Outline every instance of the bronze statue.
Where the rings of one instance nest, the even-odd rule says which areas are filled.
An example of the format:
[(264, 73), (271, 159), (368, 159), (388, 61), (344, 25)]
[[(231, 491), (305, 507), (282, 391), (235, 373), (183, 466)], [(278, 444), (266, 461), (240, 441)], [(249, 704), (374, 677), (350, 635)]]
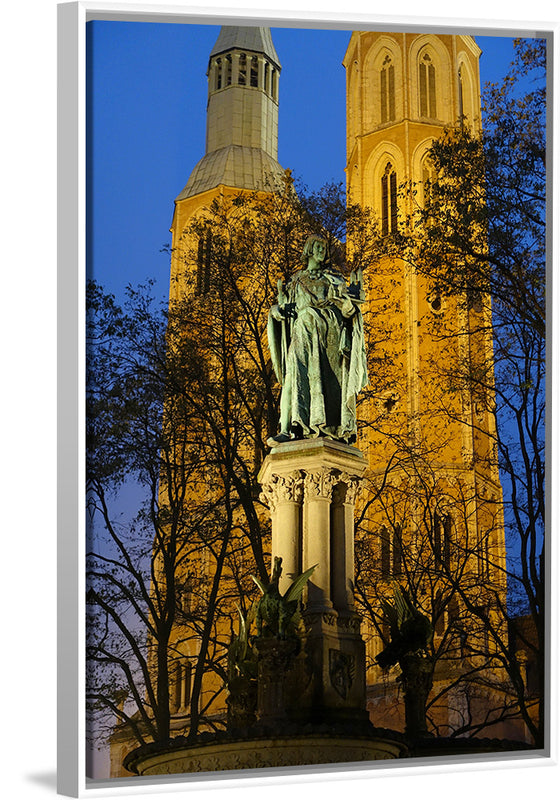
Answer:
[(377, 663), (385, 670), (398, 663), (405, 655), (424, 652), (432, 638), (433, 631), (430, 620), (413, 605), (406, 590), (395, 582), (393, 586), (394, 600), (393, 606), (385, 600), (381, 601), (386, 618), (390, 626), (391, 641), (376, 658)]
[(299, 602), (305, 586), (316, 566), (310, 568), (296, 578), (288, 588), (284, 595), (281, 595), (278, 587), (282, 569), (282, 558), (275, 557), (273, 570), (270, 583), (266, 585), (254, 576), (251, 576), (261, 591), (262, 595), (256, 607), (256, 627), (258, 638), (264, 635), (284, 639), (295, 634), (299, 620), (298, 610)]
[(273, 366), (278, 380), (282, 385), (280, 408), (280, 433), (269, 440), (271, 446), (294, 439), (324, 437), (351, 443), (356, 440), (356, 396), (367, 384), (367, 369), (362, 315), (360, 305), (364, 299), (361, 271), (351, 274), (349, 286), (341, 273), (330, 268), (326, 239), (313, 235), (308, 238), (303, 249), (302, 262), (305, 266), (292, 275), (288, 281), (278, 283), (278, 301), (269, 312), (268, 337)]
[(426, 650), (432, 638), (433, 632), (430, 620), (413, 605), (405, 589), (394, 582), (394, 605), (382, 600), (382, 606), (390, 625), (391, 641), (375, 659), (384, 670), (398, 663), (401, 670), (399, 678), (404, 690), (405, 720), (405, 733), (412, 740), (422, 739), (431, 735), (427, 730), (426, 713), (426, 704), (433, 680), (432, 672), (433, 664), (426, 654)]

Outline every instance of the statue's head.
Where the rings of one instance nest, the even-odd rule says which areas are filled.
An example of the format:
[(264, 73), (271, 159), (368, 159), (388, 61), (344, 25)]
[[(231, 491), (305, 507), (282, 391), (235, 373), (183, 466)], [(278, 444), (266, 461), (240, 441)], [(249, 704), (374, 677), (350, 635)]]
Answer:
[(315, 234), (311, 234), (307, 239), (304, 246), (301, 258), (301, 262), (306, 265), (308, 264), (310, 257), (314, 255), (314, 249), (317, 244), (324, 246), (324, 255), (323, 262), (325, 265), (329, 263), (329, 251), (327, 239)]

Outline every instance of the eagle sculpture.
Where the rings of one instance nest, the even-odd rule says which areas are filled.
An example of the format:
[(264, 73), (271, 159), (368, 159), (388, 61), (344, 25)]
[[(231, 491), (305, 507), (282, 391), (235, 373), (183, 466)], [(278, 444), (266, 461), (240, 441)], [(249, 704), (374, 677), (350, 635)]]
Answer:
[(382, 606), (390, 627), (391, 640), (384, 650), (377, 655), (376, 660), (380, 667), (385, 670), (398, 663), (403, 656), (424, 651), (430, 642), (433, 634), (433, 630), (430, 620), (413, 605), (406, 590), (397, 584), (393, 583), (394, 605), (382, 599)]
[(312, 566), (294, 580), (282, 596), (279, 590), (279, 581), (282, 571), (282, 559), (275, 556), (273, 570), (270, 583), (266, 585), (255, 576), (250, 576), (259, 588), (262, 595), (256, 607), (256, 620), (257, 636), (272, 636), (282, 639), (294, 634), (299, 624), (299, 602), (306, 584), (317, 565)]

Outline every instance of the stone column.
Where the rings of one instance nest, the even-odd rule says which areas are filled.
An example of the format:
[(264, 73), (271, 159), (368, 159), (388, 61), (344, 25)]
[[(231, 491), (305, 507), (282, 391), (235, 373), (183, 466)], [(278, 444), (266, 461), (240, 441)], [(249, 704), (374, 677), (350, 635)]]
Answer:
[(265, 90), (264, 72), (264, 68), (265, 62), (264, 57), (260, 56), (258, 58), (258, 88)]
[(334, 606), (337, 611), (354, 611), (354, 511), (355, 500), (358, 488), (358, 482), (356, 478), (342, 472), (333, 492), (331, 526), (331, 554), (332, 598)]
[(354, 563), (354, 504), (358, 484), (366, 468), (366, 461), (358, 449), (342, 443), (320, 438), (311, 440), (292, 441), (276, 445), (267, 457), (259, 474), (259, 480), (263, 488), (261, 497), (270, 505), (272, 521), (272, 557), (281, 557), (286, 571), (291, 570), (296, 551), (301, 559), (298, 572), (317, 565), (307, 585), (303, 616), (307, 631), (305, 653), (311, 676), (298, 701), (298, 712), (303, 720), (328, 723), (343, 722), (366, 727), (369, 723), (365, 705), (365, 646), (360, 634), (360, 620), (354, 609), (353, 597)]
[(211, 63), (210, 68), (208, 81), (209, 95), (216, 91), (217, 79), (217, 62), (215, 58)]
[(302, 571), (301, 564), (301, 511), (303, 496), (303, 480), (301, 471), (295, 470), (285, 475), (272, 474), (267, 482), (262, 484), (261, 498), (269, 507), (271, 514), (272, 540), (272, 557), (279, 555), (282, 559), (282, 573), (279, 585), (281, 593), (285, 592), (293, 579)]
[(239, 74), (239, 53), (235, 52), (231, 54), (232, 62), (232, 82), (231, 80), (232, 85), (237, 86), (239, 81), (238, 82)]
[(271, 77), (272, 67), (268, 60), (265, 64), (265, 74), (264, 89), (267, 95), (271, 96)]
[(311, 612), (332, 609), (331, 588), (331, 552), (330, 548), (331, 508), (332, 491), (337, 479), (331, 470), (322, 469), (305, 473), (303, 533), (303, 571), (315, 565), (315, 570), (308, 584), (307, 607)]

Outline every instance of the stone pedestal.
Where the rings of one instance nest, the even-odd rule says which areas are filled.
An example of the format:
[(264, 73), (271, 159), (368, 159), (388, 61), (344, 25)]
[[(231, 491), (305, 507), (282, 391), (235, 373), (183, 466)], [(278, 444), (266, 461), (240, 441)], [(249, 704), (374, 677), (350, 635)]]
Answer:
[(398, 662), (402, 672), (401, 679), (404, 691), (405, 709), (405, 733), (412, 740), (420, 739), (430, 736), (427, 729), (426, 716), (426, 704), (429, 693), (432, 687), (432, 663), (426, 658), (411, 653), (402, 657)]
[(356, 763), (401, 758), (406, 754), (406, 746), (399, 735), (384, 731), (381, 735), (368, 737), (327, 735), (319, 733), (305, 735), (276, 735), (272, 738), (264, 737), (222, 740), (217, 737), (196, 744), (190, 743), (185, 739), (177, 739), (169, 743), (140, 747), (130, 753), (123, 764), (129, 772), (139, 775), (170, 775), (248, 769), (269, 769), (275, 767), (284, 767), (283, 774), (290, 774), (290, 768), (315, 765)]
[(354, 574), (354, 505), (359, 482), (366, 468), (366, 462), (359, 449), (334, 441), (321, 438), (288, 442), (274, 447), (266, 459), (259, 475), (263, 499), (270, 507), (272, 527), (272, 557), (281, 556), (283, 569), (279, 590), (284, 593), (295, 576), (316, 565), (304, 595), (304, 617), (308, 633), (305, 647), (314, 677), (301, 700), (301, 714), (315, 721), (344, 721), (358, 718), (366, 720), (365, 701), (365, 647), (359, 631), (359, 619), (354, 608), (353, 586)]
[(255, 646), (258, 654), (258, 677), (257, 718), (262, 724), (271, 725), (288, 721), (293, 699), (289, 696), (288, 683), (288, 675), (291, 670), (299, 645), (298, 639), (280, 640), (276, 638), (261, 638), (256, 640)]

